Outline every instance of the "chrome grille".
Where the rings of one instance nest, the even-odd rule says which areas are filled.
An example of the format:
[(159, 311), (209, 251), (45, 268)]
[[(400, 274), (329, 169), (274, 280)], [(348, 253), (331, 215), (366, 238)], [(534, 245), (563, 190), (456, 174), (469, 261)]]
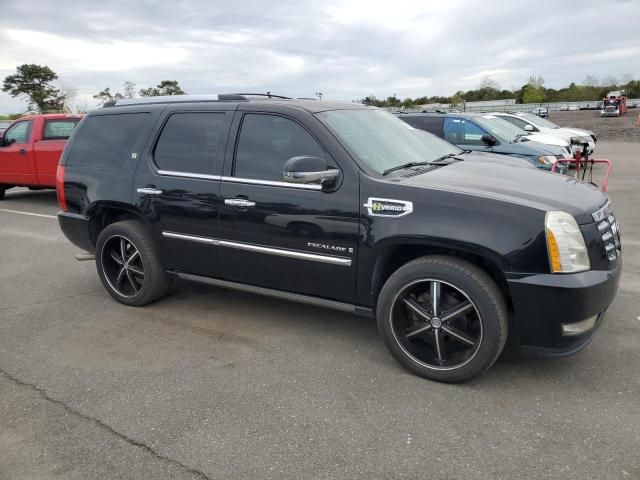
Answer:
[(606, 206), (591, 215), (597, 224), (598, 232), (600, 233), (603, 243), (603, 255), (610, 261), (615, 260), (621, 253), (620, 229), (612, 210), (609, 202)]

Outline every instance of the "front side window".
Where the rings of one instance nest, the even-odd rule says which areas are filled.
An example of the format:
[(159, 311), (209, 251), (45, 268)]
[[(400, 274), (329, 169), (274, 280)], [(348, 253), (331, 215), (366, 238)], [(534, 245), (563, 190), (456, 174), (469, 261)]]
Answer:
[(484, 130), (474, 123), (465, 119), (452, 117), (447, 117), (444, 126), (444, 137), (446, 141), (456, 144), (475, 145), (484, 145), (481, 138), (486, 133)]
[(11, 142), (21, 144), (27, 143), (31, 121), (23, 121), (18, 123), (17, 123), (7, 130), (5, 134), (5, 142)]
[(294, 156), (312, 156), (325, 157), (325, 152), (312, 136), (296, 122), (280, 116), (260, 114), (245, 114), (238, 142), (235, 161), (234, 173), (235, 177), (275, 181), (283, 181), (283, 167), (285, 162)]
[(45, 121), (43, 140), (68, 139), (78, 123), (80, 119), (64, 119), (62, 120), (49, 120)]
[(216, 161), (221, 161), (225, 138), (225, 114), (221, 112), (190, 112), (188, 113), (175, 113), (170, 116), (162, 131), (155, 148), (154, 159), (157, 167), (161, 170), (200, 174), (213, 174)]

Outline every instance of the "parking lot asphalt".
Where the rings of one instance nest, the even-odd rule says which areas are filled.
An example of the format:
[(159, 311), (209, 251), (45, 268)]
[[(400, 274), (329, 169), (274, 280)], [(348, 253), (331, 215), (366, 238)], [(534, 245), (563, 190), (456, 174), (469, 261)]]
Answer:
[(0, 479), (188, 478), (235, 479), (401, 478), (408, 479), (640, 479), (640, 143), (597, 143), (598, 156), (615, 160), (609, 193), (622, 228), (625, 267), (618, 295), (603, 326), (588, 349), (570, 358), (549, 360), (526, 358), (515, 361), (500, 360), (488, 373), (464, 385), (437, 384), (417, 377), (402, 369), (386, 351), (371, 320), (342, 313), (207, 286), (178, 283), (169, 297), (141, 309), (116, 304), (101, 286), (92, 262), (77, 262), (72, 256), (78, 252), (62, 235), (54, 218), (57, 208), (54, 192), (9, 191), (0, 211)]

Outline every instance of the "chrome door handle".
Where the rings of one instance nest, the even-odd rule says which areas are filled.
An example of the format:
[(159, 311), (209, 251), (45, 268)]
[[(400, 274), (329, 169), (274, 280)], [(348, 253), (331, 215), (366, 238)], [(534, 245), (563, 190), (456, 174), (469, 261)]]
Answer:
[(247, 208), (256, 206), (255, 202), (245, 199), (240, 198), (236, 198), (234, 199), (225, 199), (224, 204), (230, 206), (234, 207)]
[(143, 194), (146, 195), (159, 195), (163, 193), (162, 190), (157, 189), (148, 187), (145, 187), (141, 188), (137, 188), (137, 193)]

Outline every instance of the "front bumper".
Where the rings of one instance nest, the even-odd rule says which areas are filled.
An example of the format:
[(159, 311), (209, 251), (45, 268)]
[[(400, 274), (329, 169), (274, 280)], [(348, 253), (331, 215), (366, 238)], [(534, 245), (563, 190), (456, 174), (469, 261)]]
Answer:
[[(603, 320), (605, 311), (612, 302), (617, 291), (622, 265), (621, 260), (613, 270), (603, 271), (595, 270), (572, 274), (543, 274), (507, 279), (514, 310), (514, 324), (523, 352), (545, 353), (556, 356), (574, 353), (585, 347)], [(576, 335), (563, 334), (562, 324), (577, 324), (595, 316), (597, 317), (594, 327)]]
[(62, 211), (58, 213), (58, 219), (61, 230), (68, 240), (79, 248), (88, 252), (93, 252), (95, 249), (90, 232), (90, 219), (82, 215)]

